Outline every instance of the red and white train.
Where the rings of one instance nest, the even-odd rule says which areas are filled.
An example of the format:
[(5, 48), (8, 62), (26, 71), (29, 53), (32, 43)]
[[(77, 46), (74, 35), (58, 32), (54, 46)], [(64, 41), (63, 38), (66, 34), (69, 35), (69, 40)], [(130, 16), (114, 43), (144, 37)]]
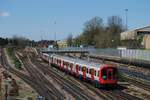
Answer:
[(116, 86), (117, 84), (117, 68), (115, 66), (108, 64), (102, 64), (93, 62), (89, 62), (84, 60), (78, 59), (76, 59), (69, 57), (58, 55), (55, 54), (49, 55), (45, 53), (42, 53), (42, 58), (46, 61), (62, 70), (66, 72), (66, 73), (70, 73), (70, 74), (78, 77), (83, 80), (90, 81), (96, 85), (97, 86)]

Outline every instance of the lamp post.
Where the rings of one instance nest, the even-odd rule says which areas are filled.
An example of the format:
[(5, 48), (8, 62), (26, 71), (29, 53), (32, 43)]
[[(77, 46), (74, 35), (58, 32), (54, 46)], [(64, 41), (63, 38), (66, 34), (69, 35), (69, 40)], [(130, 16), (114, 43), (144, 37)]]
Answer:
[(126, 32), (128, 29), (128, 19), (127, 12), (128, 14), (128, 9), (125, 9), (125, 13), (126, 21)]
[[(56, 32), (55, 30), (54, 37), (56, 43)], [(54, 23), (55, 27), (56, 25), (56, 20)]]

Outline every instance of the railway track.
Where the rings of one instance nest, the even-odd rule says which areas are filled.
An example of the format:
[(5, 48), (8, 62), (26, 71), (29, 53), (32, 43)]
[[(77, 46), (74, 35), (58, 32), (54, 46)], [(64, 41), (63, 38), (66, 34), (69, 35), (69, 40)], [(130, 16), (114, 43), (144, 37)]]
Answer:
[(48, 82), (50, 81), (46, 79), (42, 73), (41, 73), (33, 66), (32, 65), (28, 58), (26, 59), (22, 59), (23, 63), (25, 67), (29, 73), (32, 79), (32, 81), (36, 82), (37, 85), (42, 86), (41, 88), (47, 93), (47, 97), (46, 95), (47, 98), (52, 97), (53, 97), (54, 100), (63, 100), (64, 99), (64, 95), (59, 91), (58, 92), (57, 88), (55, 88), (51, 82)]
[[(115, 99), (119, 100), (117, 99), (124, 100), (130, 100), (134, 99), (137, 100), (141, 100), (141, 99), (125, 93), (120, 90), (120, 88), (119, 88), (116, 90), (109, 90), (109, 91), (101, 89), (95, 88), (89, 84), (85, 82), (81, 81), (83, 82), (81, 84), (80, 80), (77, 80), (72, 77), (69, 77), (68, 75), (68, 79), (67, 82), (68, 80), (70, 85), (71, 84), (78, 86), (82, 85), (86, 86), (89, 90), (95, 91), (93, 92), (102, 98), (106, 100), (111, 100), (109, 99), (113, 100), (117, 100)], [(42, 65), (38, 62), (40, 61), (34, 61), (32, 58), (32, 60), (36, 65), (40, 65), (42, 67), (38, 67), (42, 70), (44, 70), (45, 67), (45, 71), (51, 70), (50, 71), (52, 72), (53, 70), (55, 74), (53, 75), (59, 74), (57, 73), (62, 73), (58, 70), (55, 70), (55, 71), (50, 68), (47, 66), (44, 67), (44, 65)], [(58, 75), (61, 77), (62, 75), (63, 74)]]
[[(40, 72), (39, 71), (40, 69), (43, 73), (50, 76), (58, 83), (67, 91), (79, 100), (94, 100), (97, 98), (93, 98), (97, 96), (102, 99), (107, 100), (109, 99), (114, 100), (129, 100), (133, 99), (140, 100), (139, 98), (135, 97), (132, 96), (122, 92), (119, 90), (113, 91), (109, 91), (95, 88), (89, 84), (88, 84), (85, 82), (80, 82), (80, 81), (70, 77), (68, 81), (68, 77), (66, 81), (66, 76), (69, 76), (67, 75), (63, 76), (60, 71), (54, 69), (49, 67), (50, 66), (45, 66), (37, 61), (35, 58), (31, 58), (32, 61), (35, 66), (32, 65), (29, 58), (24, 60), (22, 59), (24, 64), (30, 75), (30, 76), (23, 74), (22, 73), (15, 70), (11, 68), (7, 62), (6, 61), (5, 57), (3, 55), (3, 65), (5, 65), (5, 69), (6, 67), (9, 71), (22, 79), (37, 91), (40, 95), (45, 97), (49, 100), (54, 100), (59, 99), (57, 100), (62, 100), (64, 99), (63, 96), (62, 97), (60, 93), (60, 95), (57, 93), (59, 93), (56, 88), (52, 88), (53, 86), (49, 83), (47, 79), (45, 79), (43, 74)], [(82, 86), (86, 86), (89, 90), (94, 91), (94, 93), (97, 95), (94, 95), (84, 91), (82, 88)], [(55, 97), (60, 96), (61, 98), (57, 98)], [(37, 67), (39, 70), (38, 70), (34, 67)], [(55, 92), (56, 93), (58, 94), (57, 96), (56, 96)], [(35, 79), (36, 78), (38, 79)], [(52, 91), (53, 90), (55, 91)]]
[[(32, 59), (32, 62), (41, 70), (48, 75), (52, 77), (53, 77), (54, 80), (58, 83), (66, 90), (72, 94), (77, 100), (94, 100), (96, 99), (92, 94), (87, 91), (82, 89), (82, 88), (78, 86), (74, 83), (67, 80), (66, 80), (62, 74), (59, 74), (59, 72), (57, 72), (51, 68), (46, 66), (44, 66), (39, 63), (38, 62), (38, 61)], [(100, 100), (102, 97), (99, 97)]]
[[(64, 96), (56, 97), (58, 96), (58, 92), (57, 95), (57, 96), (52, 93), (52, 91), (50, 91), (50, 89), (42, 84), (41, 85), (41, 81), (37, 82), (38, 79), (35, 80), (33, 77), (32, 75), (32, 77), (24, 74), (12, 68), (8, 63), (4, 54), (4, 53), (3, 51), (1, 58), (3, 67), (9, 71), (11, 73), (12, 73), (17, 76), (23, 80), (36, 90), (38, 93), (40, 95), (44, 97), (45, 97), (46, 100), (64, 100), (61, 98), (59, 98)], [(41, 78), (39, 79), (43, 79), (43, 77), (38, 76), (36, 76)]]
[(145, 82), (141, 82), (144, 80), (139, 81), (139, 80), (134, 78), (134, 79), (131, 77), (124, 74), (122, 75), (121, 75), (126, 81), (127, 79), (130, 84), (133, 84), (138, 87), (141, 87), (145, 90), (150, 91), (150, 84), (149, 86), (150, 83), (148, 82), (143, 83)]
[[(89, 89), (93, 91), (98, 95), (100, 95), (108, 99), (108, 100), (112, 99), (110, 100), (119, 100), (117, 99), (124, 100), (133, 100), (133, 99), (137, 100), (141, 100), (142, 99), (133, 96), (125, 93), (120, 90), (122, 90), (126, 87), (118, 86), (117, 89), (107, 89), (101, 88), (103, 89), (96, 88), (92, 86), (86, 82), (82, 82), (84, 86), (88, 87)], [(74, 80), (75, 82), (74, 78), (70, 77), (69, 78), (68, 76), (69, 80), (73, 81)], [(79, 79), (78, 81), (80, 81)], [(78, 83), (77, 81), (76, 83)]]

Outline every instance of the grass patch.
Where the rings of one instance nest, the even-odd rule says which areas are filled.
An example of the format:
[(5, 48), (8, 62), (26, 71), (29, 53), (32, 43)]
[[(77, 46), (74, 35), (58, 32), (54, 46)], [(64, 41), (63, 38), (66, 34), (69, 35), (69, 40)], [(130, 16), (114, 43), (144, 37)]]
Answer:
[(23, 68), (21, 67), (22, 65), (18, 58), (14, 55), (13, 50), (13, 48), (6, 48), (6, 50), (13, 63), (15, 66), (15, 68), (21, 70)]

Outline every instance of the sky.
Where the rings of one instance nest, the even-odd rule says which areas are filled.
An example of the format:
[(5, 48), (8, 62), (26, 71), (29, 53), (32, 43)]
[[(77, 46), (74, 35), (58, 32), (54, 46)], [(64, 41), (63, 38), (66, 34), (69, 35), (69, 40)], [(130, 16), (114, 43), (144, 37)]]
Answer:
[(114, 15), (118, 16), (122, 18), (124, 25), (125, 23), (125, 9), (129, 9), (127, 14), (128, 18), (128, 29), (132, 29), (141, 27), (148, 26), (150, 25), (150, 12), (149, 14), (150, 8), (150, 0), (0, 0), (0, 37), (13, 37), (14, 35), (21, 36), (28, 38), (32, 40), (36, 40), (46, 39), (48, 40), (55, 39), (59, 40), (67, 38), (68, 35), (71, 34), (75, 37), (82, 33), (84, 27), (84, 23), (92, 18), (96, 16), (100, 17), (104, 20), (104, 24), (107, 24), (107, 18)]

